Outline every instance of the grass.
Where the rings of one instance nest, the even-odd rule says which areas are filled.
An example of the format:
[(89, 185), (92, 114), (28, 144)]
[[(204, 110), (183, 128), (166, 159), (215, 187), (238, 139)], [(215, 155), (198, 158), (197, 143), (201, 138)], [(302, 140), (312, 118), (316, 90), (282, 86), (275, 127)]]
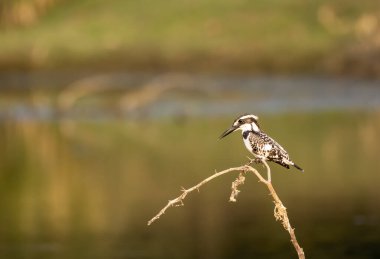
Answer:
[[(295, 0), (277, 1), (243, 1), (214, 0), (204, 1), (127, 1), (115, 0), (110, 2), (100, 1), (79, 0), (61, 2), (40, 18), (39, 22), (31, 27), (2, 29), (0, 36), (0, 65), (4, 68), (12, 66), (21, 66), (42, 68), (57, 67), (65, 67), (69, 65), (86, 65), (94, 66), (121, 65), (133, 68), (203, 69), (246, 70), (313, 70), (339, 47), (354, 39), (352, 28), (358, 18), (364, 13), (374, 13), (380, 9), (380, 4), (375, 1), (367, 0), (358, 3), (352, 0), (331, 3), (327, 1), (309, 2)], [(333, 34), (317, 17), (322, 6), (327, 6), (336, 13), (336, 17), (350, 28), (345, 34)]]

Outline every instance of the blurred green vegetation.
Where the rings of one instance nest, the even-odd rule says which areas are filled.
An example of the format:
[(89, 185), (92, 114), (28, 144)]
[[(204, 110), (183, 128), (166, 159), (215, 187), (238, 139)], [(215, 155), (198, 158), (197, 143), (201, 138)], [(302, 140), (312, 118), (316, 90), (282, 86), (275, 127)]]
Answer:
[[(118, 69), (125, 68), (139, 70), (158, 69), (212, 71), (281, 72), (311, 72), (354, 73), (368, 75), (380, 75), (379, 59), (374, 57), (379, 54), (380, 20), (380, 2), (371, 0), (356, 1), (350, 0), (327, 1), (273, 0), (248, 1), (244, 0), (232, 1), (228, 0), (134, 1), (115, 0), (111, 1), (89, 0), (67, 1), (20, 0), (16, 1), (6, 1), (0, 4), (2, 26), (0, 33), (0, 65), (3, 69), (18, 68), (58, 68), (77, 67)], [(34, 18), (21, 20), (28, 14)]]

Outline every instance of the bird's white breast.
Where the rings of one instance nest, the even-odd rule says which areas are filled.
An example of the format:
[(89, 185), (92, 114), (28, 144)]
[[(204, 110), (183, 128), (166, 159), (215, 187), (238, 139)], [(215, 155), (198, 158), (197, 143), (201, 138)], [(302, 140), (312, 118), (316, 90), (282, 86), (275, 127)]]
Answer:
[[(249, 134), (247, 138), (243, 138), (243, 142), (244, 142), (246, 148), (252, 153), (253, 153), (253, 149), (250, 141)], [(251, 132), (250, 134), (252, 134)]]

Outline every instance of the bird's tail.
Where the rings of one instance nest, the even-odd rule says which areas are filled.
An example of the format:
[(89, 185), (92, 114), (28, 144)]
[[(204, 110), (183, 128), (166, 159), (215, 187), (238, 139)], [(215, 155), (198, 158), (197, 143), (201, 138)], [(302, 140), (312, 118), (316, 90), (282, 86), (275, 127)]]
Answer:
[(304, 172), (304, 170), (296, 164), (293, 162), (293, 166), (302, 172)]

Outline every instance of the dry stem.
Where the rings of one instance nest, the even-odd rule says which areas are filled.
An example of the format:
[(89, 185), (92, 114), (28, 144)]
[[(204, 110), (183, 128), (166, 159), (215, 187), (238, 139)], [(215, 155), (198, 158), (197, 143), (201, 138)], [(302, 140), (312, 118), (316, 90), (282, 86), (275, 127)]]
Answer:
[(260, 161), (265, 165), (267, 173), (267, 180), (254, 168), (249, 165), (254, 161), (252, 159), (249, 164), (243, 166), (232, 168), (227, 169), (220, 172), (217, 172), (196, 185), (188, 189), (182, 188), (182, 194), (173, 200), (169, 200), (167, 205), (155, 216), (150, 220), (148, 221), (148, 225), (150, 225), (156, 220), (162, 216), (169, 207), (176, 206), (184, 206), (183, 201), (189, 193), (195, 190), (199, 190), (200, 187), (213, 179), (230, 172), (237, 171), (241, 171), (238, 177), (232, 184), (232, 192), (230, 197), (230, 201), (235, 202), (237, 196), (240, 191), (236, 188), (240, 185), (244, 184), (245, 179), (244, 174), (247, 172), (251, 172), (255, 174), (259, 181), (265, 184), (269, 190), (275, 204), (274, 211), (274, 216), (276, 220), (281, 222), (284, 228), (289, 234), (293, 245), (298, 255), (298, 259), (304, 259), (305, 257), (304, 251), (297, 241), (296, 236), (294, 230), (291, 225), (288, 217), (286, 208), (281, 201), (276, 192), (271, 182), (271, 171), (269, 166), (265, 160)]
[(241, 172), (235, 181), (232, 182), (232, 186), (231, 188), (232, 190), (229, 201), (232, 202), (234, 202), (238, 201), (236, 199), (240, 191), (238, 190), (238, 186), (244, 184), (245, 180), (245, 176), (242, 174), (246, 172)]

